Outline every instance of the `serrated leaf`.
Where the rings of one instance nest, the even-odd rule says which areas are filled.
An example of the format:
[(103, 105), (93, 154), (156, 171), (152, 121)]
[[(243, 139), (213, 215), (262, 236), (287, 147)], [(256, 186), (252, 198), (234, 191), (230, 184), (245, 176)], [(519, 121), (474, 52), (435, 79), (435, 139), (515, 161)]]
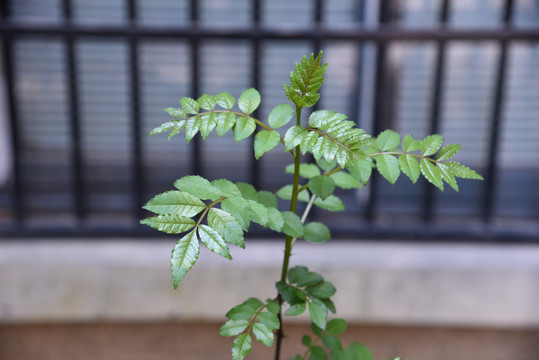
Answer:
[(250, 353), (252, 346), (252, 339), (248, 333), (243, 333), (238, 336), (234, 341), (232, 347), (232, 360), (242, 360)]
[(276, 208), (268, 208), (268, 216), (269, 214), (267, 225), (270, 229), (279, 232), (281, 232), (284, 222), (281, 212)]
[(304, 127), (297, 125), (288, 129), (284, 136), (285, 146), (285, 150), (288, 151), (294, 148), (300, 144), (303, 138), (308, 132)]
[(213, 110), (216, 104), (216, 100), (213, 96), (206, 94), (204, 94), (198, 98), (197, 101), (200, 107), (201, 108), (207, 110)]
[(335, 294), (336, 290), (334, 286), (330, 283), (326, 281), (310, 286), (305, 289), (306, 292), (312, 296), (319, 299), (325, 299), (329, 298)]
[(442, 176), (440, 170), (430, 161), (425, 159), (421, 159), (420, 164), (420, 168), (421, 172), (425, 177), (428, 181), (443, 191), (443, 185)]
[(216, 179), (210, 183), (220, 191), (220, 195), (226, 197), (231, 197), (242, 196), (242, 195), (237, 185), (226, 179)]
[(372, 163), (367, 160), (356, 160), (347, 164), (347, 168), (351, 175), (357, 179), (363, 184), (366, 185), (372, 174)]
[(344, 319), (336, 318), (328, 321), (326, 327), (326, 332), (333, 335), (338, 335), (344, 333), (347, 327), (347, 323)]
[(216, 114), (216, 119), (215, 117), (216, 123), (216, 131), (219, 137), (221, 137), (231, 129), (235, 125), (236, 121), (236, 117), (233, 113), (229, 112), (227, 113), (220, 113)]
[(221, 256), (230, 260), (232, 259), (230, 254), (229, 249), (224, 240), (218, 232), (213, 229), (209, 226), (205, 225), (200, 225), (199, 228), (198, 233), (203, 244), (211, 251)]
[(287, 316), (298, 316), (304, 313), (307, 307), (306, 302), (300, 302), (290, 306), (284, 313)]
[(330, 195), (329, 197), (324, 200), (320, 199), (321, 198), (316, 198), (314, 202), (314, 205), (326, 210), (335, 212), (338, 211), (343, 211), (344, 209), (344, 205), (340, 199), (334, 195)]
[(449, 168), (452, 174), (456, 177), (470, 179), (483, 180), (483, 177), (473, 170), (464, 165), (461, 164), (457, 162), (445, 162), (444, 164)]
[(437, 166), (440, 171), (443, 180), (449, 184), (455, 191), (459, 192), (459, 188), (456, 180), (450, 169), (449, 169), (445, 163), (438, 163)]
[(185, 120), (181, 120), (175, 119), (166, 122), (159, 126), (153, 129), (148, 135), (153, 135), (159, 133), (165, 132), (170, 130), (176, 132), (176, 134), (180, 131), (185, 128), (186, 122)]
[(320, 329), (325, 330), (326, 326), (326, 322), (328, 311), (325, 305), (319, 300), (313, 298), (308, 304), (309, 313), (311, 318), (312, 322), (317, 325)]
[(197, 175), (189, 175), (183, 177), (179, 179), (174, 182), (174, 186), (178, 189), (182, 191), (187, 192), (202, 200), (213, 200), (217, 199), (222, 196), (221, 191), (210, 183), (207, 179)]
[(334, 161), (328, 161), (324, 159), (320, 159), (316, 160), (317, 165), (323, 170), (327, 172), (328, 171), (330, 171), (335, 168), (336, 164)]
[(323, 200), (327, 199), (335, 190), (335, 183), (334, 179), (328, 176), (319, 175), (311, 178), (308, 183), (309, 190), (314, 194), (321, 198)]
[(255, 88), (251, 88), (242, 92), (238, 100), (238, 106), (245, 114), (249, 115), (257, 109), (261, 101), (261, 97), (259, 92)]
[(242, 333), (249, 325), (250, 324), (248, 320), (229, 320), (224, 324), (222, 325), (219, 331), (219, 335), (227, 337), (236, 336)]
[(263, 130), (258, 132), (255, 136), (254, 142), (255, 158), (258, 159), (265, 153), (273, 149), (278, 144), (280, 140), (280, 136), (278, 132), (274, 131)]
[(231, 243), (242, 248), (245, 248), (243, 231), (241, 226), (235, 218), (230, 214), (220, 209), (215, 208), (211, 208), (208, 213), (208, 225), (217, 231), (222, 237), (225, 242)]
[(185, 132), (186, 142), (189, 143), (192, 139), (198, 132), (200, 129), (200, 117), (198, 116), (193, 116), (187, 120), (185, 128)]
[(444, 146), (439, 152), (437, 156), (437, 161), (444, 161), (449, 159), (453, 157), (462, 147), (460, 144), (451, 144)]
[(441, 145), (443, 140), (442, 136), (438, 134), (428, 135), (422, 142), (421, 145), (421, 154), (424, 156), (428, 156), (433, 154), (437, 152)]
[[(291, 200), (292, 197), (293, 187), (292, 185), (285, 185), (275, 193), (280, 198), (284, 200)], [(309, 195), (307, 191), (306, 190), (302, 190), (298, 195), (298, 200), (301, 201), (308, 202), (309, 200)]]
[(361, 183), (355, 178), (350, 174), (343, 171), (339, 171), (329, 176), (334, 180), (336, 186), (345, 189), (361, 188), (363, 187)]
[(327, 226), (320, 222), (310, 222), (304, 226), (304, 239), (311, 242), (321, 243), (326, 241), (331, 238), (330, 232)]
[(420, 168), (419, 163), (417, 159), (411, 155), (399, 155), (398, 161), (400, 168), (403, 173), (410, 178), (414, 185), (418, 179), (420, 175)]
[(176, 118), (185, 119), (189, 116), (188, 115), (184, 110), (177, 108), (168, 107), (163, 110), (168, 113), (170, 115)]
[(248, 200), (253, 200), (257, 201), (258, 197), (257, 192), (253, 185), (243, 182), (237, 182), (236, 184), (239, 189), (241, 193), (242, 197)]
[(394, 150), (400, 143), (400, 138), (399, 134), (392, 130), (388, 129), (379, 134), (376, 141), (378, 148), (382, 151), (387, 151)]
[(406, 152), (410, 152), (419, 150), (421, 147), (421, 141), (417, 140), (414, 139), (412, 135), (406, 135), (403, 139), (403, 150)]
[[(318, 166), (314, 164), (300, 164), (300, 170), (299, 168), (300, 175), (301, 177), (306, 178), (308, 179), (321, 174)], [(285, 168), (285, 172), (291, 174), (295, 173), (294, 172), (294, 164), (290, 164)]]
[(178, 215), (174, 214), (165, 214), (152, 217), (141, 220), (140, 223), (147, 225), (156, 229), (163, 232), (171, 234), (176, 234), (184, 232), (189, 230), (195, 226), (195, 222), (191, 218)]
[(236, 121), (233, 130), (234, 137), (236, 143), (248, 137), (255, 131), (256, 127), (256, 123), (252, 118), (248, 117), (239, 117)]
[(255, 323), (253, 326), (252, 331), (256, 339), (261, 343), (269, 347), (272, 347), (274, 342), (274, 335), (272, 330), (268, 328), (265, 324), (261, 323)]
[(200, 249), (198, 239), (195, 234), (195, 230), (193, 230), (178, 241), (172, 251), (171, 260), (171, 269), (174, 288), (177, 288), (180, 282), (189, 270), (193, 267), (199, 256)]
[(269, 208), (277, 208), (278, 202), (276, 196), (272, 193), (268, 191), (259, 191), (257, 194), (257, 198), (256, 200), (263, 205)]
[(194, 196), (186, 192), (176, 191), (168, 191), (161, 194), (157, 195), (145, 204), (142, 208), (160, 215), (169, 214), (173, 214), (188, 217), (192, 217), (198, 214), (206, 208), (206, 204)]
[(307, 132), (309, 133), (303, 135), (300, 144), (300, 151), (301, 151), (303, 155), (310, 151), (314, 145), (318, 140), (319, 136), (317, 133), (313, 132)]
[(268, 208), (254, 200), (247, 200), (249, 207), (251, 211), (251, 218), (253, 222), (257, 223), (262, 226), (266, 227), (269, 220), (269, 213)]
[(227, 312), (226, 317), (232, 320), (248, 320), (265, 304), (260, 300), (256, 298), (252, 297), (245, 301), (241, 304), (237, 305)]
[(204, 141), (207, 137), (216, 126), (216, 123), (214, 113), (208, 113), (200, 116), (199, 129), (201, 135)]
[(268, 122), (271, 127), (275, 129), (281, 127), (285, 125), (293, 118), (294, 114), (294, 109), (288, 104), (281, 104), (273, 108), (268, 117)]
[(281, 212), (283, 217), (284, 223), (282, 230), (285, 234), (290, 236), (300, 238), (303, 234), (303, 225), (299, 216), (291, 211), (286, 211)]
[(393, 185), (396, 182), (400, 174), (400, 170), (398, 161), (396, 157), (391, 155), (384, 154), (382, 155), (378, 155), (374, 157), (376, 162), (377, 168), (380, 174)]
[(227, 92), (221, 92), (215, 96), (216, 103), (220, 106), (228, 110), (232, 109), (235, 103), (235, 100), (233, 96)]
[(272, 312), (267, 311), (263, 312), (260, 312), (258, 316), (258, 320), (265, 325), (270, 329), (274, 330), (279, 328), (280, 327), (280, 323), (278, 317)]
[(241, 226), (244, 231), (248, 230), (251, 217), (250, 216), (249, 206), (248, 202), (244, 198), (238, 197), (234, 197), (225, 199), (221, 203), (221, 209), (231, 214), (237, 221)]
[(199, 110), (199, 105), (197, 101), (189, 97), (183, 97), (179, 100), (183, 110), (189, 114), (198, 114)]

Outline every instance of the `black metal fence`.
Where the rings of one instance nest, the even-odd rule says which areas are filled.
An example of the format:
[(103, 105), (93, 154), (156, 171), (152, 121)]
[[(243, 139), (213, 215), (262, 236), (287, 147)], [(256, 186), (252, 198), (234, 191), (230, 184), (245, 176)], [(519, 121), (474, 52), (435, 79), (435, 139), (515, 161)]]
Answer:
[[(166, 170), (170, 166), (146, 160), (148, 151), (144, 138), (147, 121), (142, 107), (141, 62), (141, 43), (164, 40), (181, 42), (188, 51), (189, 92), (175, 95), (198, 97), (201, 93), (201, 44), (207, 41), (242, 42), (249, 50), (249, 86), (263, 88), (264, 47), (266, 43), (303, 42), (315, 52), (336, 41), (354, 44), (362, 51), (368, 48), (374, 56), (372, 89), (367, 86), (359, 69), (351, 98), (360, 100), (349, 111), (350, 117), (375, 134), (395, 124), (390, 53), (395, 44), (430, 44), (434, 48), (429, 90), (427, 133), (442, 132), (444, 93), (448, 77), (447, 71), (448, 47), (453, 43), (493, 43), (496, 51), (488, 113), (488, 126), (484, 133), (476, 135), (487, 140), (479, 170), (487, 180), (478, 185), (469, 185), (464, 181), (461, 194), (443, 196), (426, 183), (420, 184), (413, 206), (400, 206), (408, 201), (408, 185), (388, 187), (376, 175), (362, 194), (345, 195), (345, 205), (351, 209), (347, 214), (322, 214), (333, 226), (335, 236), (356, 238), (433, 239), (506, 241), (539, 241), (539, 196), (536, 184), (539, 179), (538, 156), (529, 166), (517, 170), (524, 172), (527, 185), (521, 186), (518, 179), (509, 185), (522, 188), (515, 201), (526, 197), (531, 204), (514, 213), (495, 210), (504, 207), (505, 197), (499, 195), (501, 136), (507, 97), (510, 48), (515, 44), (539, 44), (539, 27), (517, 28), (512, 25), (515, 1), (505, 0), (499, 15), (499, 27), (479, 29), (459, 29), (447, 25), (451, 15), (451, 0), (442, 0), (437, 11), (437, 27), (407, 28), (398, 26), (397, 1), (380, 1), (376, 16), (377, 24), (367, 26), (364, 2), (358, 2), (358, 24), (350, 28), (324, 27), (326, 1), (314, 0), (311, 9), (311, 26), (307, 28), (281, 28), (264, 26), (263, 0), (250, 1), (250, 27), (214, 27), (200, 26), (200, 8), (205, 3), (194, 0), (188, 1), (189, 21), (184, 25), (147, 26), (138, 21), (140, 8), (135, 0), (125, 0), (125, 23), (109, 25), (74, 22), (72, 0), (62, 0), (60, 22), (40, 22), (15, 19), (11, 13), (13, 3), (2, 1), (0, 35), (2, 39), (2, 61), (9, 134), (10, 154), (9, 180), (0, 190), (0, 235), (5, 236), (147, 236), (156, 233), (140, 226), (137, 220), (145, 216), (140, 206), (153, 194), (171, 186), (172, 180), (186, 173), (213, 174), (204, 163), (209, 161), (204, 142), (197, 138), (187, 147), (189, 164)], [(124, 44), (126, 48), (129, 120), (128, 161), (109, 167), (122, 184), (126, 196), (117, 198), (124, 206), (106, 206), (117, 195), (114, 189), (105, 191), (103, 204), (92, 205), (92, 186), (88, 178), (94, 170), (85, 160), (84, 133), (81, 116), (81, 74), (77, 43), (87, 38), (102, 40), (114, 39)], [(23, 140), (25, 128), (21, 126), (20, 97), (23, 91), (19, 83), (21, 72), (15, 59), (15, 45), (23, 39), (52, 39), (62, 43), (67, 119), (66, 127), (68, 143), (63, 154), (65, 158), (63, 196), (68, 199), (62, 202), (52, 189), (38, 206), (31, 179), (37, 159)], [(280, 183), (263, 175), (272, 159), (259, 163), (252, 156), (242, 177), (260, 187), (276, 188)], [(439, 204), (457, 200), (458, 206), (447, 209)], [(366, 57), (357, 56), (357, 68), (365, 67)], [(56, 172), (57, 167), (41, 164), (43, 171)], [(89, 216), (93, 205), (97, 209), (98, 216)], [(369, 119), (361, 110), (371, 107)], [(401, 203), (391, 197), (407, 198)], [(269, 235), (259, 228), (259, 235)], [(539, 122), (537, 113), (531, 117)], [(533, 133), (536, 125), (529, 123)], [(360, 96), (368, 92), (370, 97)]]

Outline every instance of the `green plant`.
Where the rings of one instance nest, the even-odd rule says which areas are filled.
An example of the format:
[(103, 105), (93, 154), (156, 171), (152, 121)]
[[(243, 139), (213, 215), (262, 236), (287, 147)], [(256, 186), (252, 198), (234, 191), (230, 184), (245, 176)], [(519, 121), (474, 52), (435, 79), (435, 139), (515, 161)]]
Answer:
[[(251, 221), (284, 235), (284, 253), (281, 276), (276, 283), (277, 294), (275, 298), (263, 300), (251, 298), (231, 309), (225, 316), (229, 319), (220, 329), (220, 335), (233, 337), (232, 359), (243, 359), (251, 351), (252, 337), (268, 346), (275, 346), (275, 358), (279, 360), (283, 331), (282, 315), (296, 316), (309, 311), (313, 336), (304, 335), (302, 342), (307, 350), (291, 359), (327, 359), (328, 355), (333, 359), (372, 359), (371, 351), (357, 342), (344, 348), (337, 336), (346, 330), (346, 321), (338, 318), (328, 320), (328, 313), (337, 311), (331, 299), (337, 289), (320, 275), (303, 266), (290, 267), (291, 251), (297, 239), (320, 243), (330, 239), (330, 231), (322, 222), (308, 222), (308, 215), (313, 206), (330, 211), (344, 210), (343, 202), (333, 193), (336, 187), (347, 189), (362, 188), (368, 181), (374, 168), (393, 185), (402, 171), (414, 184), (421, 174), (430, 182), (442, 190), (445, 182), (458, 191), (457, 178), (481, 179), (480, 175), (465, 166), (450, 160), (462, 147), (456, 143), (442, 147), (442, 136), (435, 134), (418, 141), (408, 134), (401, 140), (399, 133), (387, 129), (374, 138), (365, 133), (344, 115), (330, 110), (319, 110), (311, 113), (305, 126), (301, 124), (302, 111), (317, 103), (327, 64), (321, 64), (321, 54), (302, 58), (290, 75), (290, 83), (284, 86), (286, 95), (293, 105), (283, 104), (276, 106), (270, 113), (266, 123), (251, 116), (262, 100), (258, 91), (252, 88), (244, 91), (237, 101), (239, 110), (233, 110), (235, 98), (225, 91), (215, 96), (205, 94), (196, 100), (188, 97), (180, 98), (181, 107), (165, 109), (174, 118), (153, 130), (150, 134), (170, 131), (169, 139), (184, 130), (187, 143), (199, 132), (204, 140), (214, 129), (220, 137), (232, 130), (236, 143), (254, 134), (257, 127), (261, 128), (254, 137), (254, 152), (257, 159), (281, 143), (294, 160), (284, 171), (293, 175), (293, 183), (275, 192), (259, 191), (249, 184), (221, 179), (211, 181), (196, 175), (184, 176), (173, 183), (177, 189), (157, 195), (143, 207), (157, 215), (140, 221), (165, 233), (175, 234), (186, 233), (177, 243), (172, 251), (171, 264), (173, 283), (175, 288), (198, 259), (201, 241), (209, 250), (231, 260), (228, 243), (244, 248), (244, 235)], [(277, 197), (290, 201), (288, 211), (279, 210)], [(277, 130), (295, 118), (293, 124), (282, 137)], [(312, 154), (315, 163), (302, 163), (302, 155)], [(306, 202), (302, 215), (298, 215), (298, 202)]]

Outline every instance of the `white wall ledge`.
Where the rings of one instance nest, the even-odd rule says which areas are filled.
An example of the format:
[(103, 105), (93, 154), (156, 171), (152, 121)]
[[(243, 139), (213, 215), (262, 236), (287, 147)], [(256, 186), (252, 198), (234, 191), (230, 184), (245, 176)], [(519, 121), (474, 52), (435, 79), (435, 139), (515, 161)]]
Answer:
[[(0, 242), (0, 323), (23, 322), (124, 321), (197, 320), (222, 321), (224, 313), (231, 307), (251, 296), (275, 297), (274, 283), (279, 278), (282, 247), (281, 241), (248, 241), (246, 250), (232, 248), (233, 262), (203, 250), (198, 262), (181, 283), (178, 290), (173, 290), (170, 277), (169, 261), (174, 239), (165, 240), (131, 241), (121, 240), (27, 241), (19, 240)], [(516, 246), (370, 242), (334, 242), (322, 245), (297, 243), (290, 266), (300, 264), (320, 273), (337, 287), (338, 291), (334, 298), (339, 316), (354, 322), (415, 325), (539, 328), (539, 246), (514, 245)]]

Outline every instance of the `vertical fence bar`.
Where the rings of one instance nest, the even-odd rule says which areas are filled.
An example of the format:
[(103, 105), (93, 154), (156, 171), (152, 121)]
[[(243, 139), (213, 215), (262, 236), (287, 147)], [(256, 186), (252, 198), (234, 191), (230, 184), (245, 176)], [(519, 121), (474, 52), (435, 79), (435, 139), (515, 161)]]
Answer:
[[(200, 93), (199, 81), (200, 83), (199, 56), (199, 43), (197, 38), (191, 35), (190, 41), (191, 67), (191, 84), (190, 95), (196, 100)], [(201, 156), (201, 145), (200, 136), (195, 136), (192, 140), (192, 152), (193, 150), (191, 161), (191, 173), (202, 175)], [(190, 16), (191, 28), (195, 30), (198, 26), (199, 15), (198, 6), (198, 0), (190, 0)]]
[[(314, 26), (315, 30), (319, 31), (322, 27), (323, 17), (324, 0), (314, 0)], [(319, 38), (318, 37), (313, 40), (313, 51), (315, 55), (315, 56), (320, 52), (321, 48), (321, 42)]]
[[(129, 69), (131, 94), (131, 98), (132, 134), (131, 132), (132, 140), (131, 154), (132, 160), (132, 182), (133, 186), (132, 193), (133, 204), (134, 220), (138, 225), (138, 219), (143, 218), (143, 195), (144, 177), (142, 162), (142, 150), (141, 131), (142, 133), (141, 118), (140, 85), (139, 76), (139, 38), (132, 33), (129, 35)], [(137, 4), (136, 0), (127, 0), (126, 6), (128, 19), (130, 28), (136, 26), (137, 16)]]
[[(436, 56), (435, 71), (432, 84), (433, 92), (429, 116), (429, 133), (434, 134), (439, 132), (440, 116), (440, 111), (442, 100), (442, 93), (444, 85), (445, 73), (446, 42), (441, 40), (437, 43)], [(424, 188), (423, 220), (428, 223), (432, 222), (434, 216), (435, 198), (434, 187), (429, 183), (426, 182)], [(443, 0), (441, 4), (438, 20), (443, 31), (446, 28), (449, 17), (449, 0)]]
[[(494, 91), (490, 127), (490, 132), (489, 143), (483, 200), (483, 206), (482, 217), (484, 222), (487, 223), (491, 220), (495, 203), (495, 194), (498, 169), (497, 163), (498, 159), (500, 137), (501, 119), (503, 110), (507, 67), (508, 47), (508, 41), (505, 39), (500, 39), (500, 54), (497, 66), (496, 79)], [(501, 19), (506, 30), (510, 28), (513, 14), (514, 0), (505, 0), (504, 11)]]
[[(260, 39), (255, 37), (251, 41), (251, 86), (260, 91), (261, 91), (260, 85), (261, 49)], [(261, 185), (260, 166), (254, 155), (254, 137), (250, 137), (250, 154), (251, 152), (250, 160), (250, 180), (255, 188), (260, 189)], [(252, 8), (251, 17), (254, 32), (260, 30), (261, 14), (261, 0), (253, 0), (251, 4)], [(260, 116), (260, 109), (257, 109), (252, 116), (259, 118)]]
[[(78, 93), (78, 81), (77, 66), (75, 56), (75, 46), (73, 34), (69, 34), (65, 39), (65, 48), (67, 65), (66, 72), (69, 95), (69, 110), (71, 145), (71, 152), (70, 156), (72, 169), (72, 183), (73, 209), (75, 216), (77, 226), (82, 226), (85, 216), (85, 196), (83, 186), (83, 175), (81, 140), (82, 141), (80, 126), (80, 117)], [(72, 23), (72, 7), (71, 0), (63, 0), (62, 5), (64, 23), (68, 25)]]
[[(372, 132), (373, 136), (377, 136), (381, 131), (386, 119), (388, 105), (386, 102), (387, 85), (386, 72), (387, 43), (381, 41), (377, 43), (376, 59), (375, 88), (372, 125)], [(366, 211), (365, 218), (371, 225), (374, 220), (378, 199), (377, 190), (379, 181), (377, 173), (373, 172), (371, 179), (369, 197), (366, 207)], [(382, 27), (391, 21), (391, 0), (380, 1), (379, 12), (379, 23)]]
[[(19, 124), (19, 118), (17, 96), (15, 87), (16, 73), (15, 64), (13, 60), (13, 51), (14, 43), (12, 34), (4, 33), (2, 48), (2, 55), (3, 71), (5, 78), (6, 86), (7, 104), (9, 116), (11, 143), (13, 180), (12, 191), (12, 210), (14, 223), (14, 227), (20, 230), (23, 226), (25, 211), (23, 192), (22, 174), (21, 157), (22, 149)], [(8, 22), (10, 15), (10, 1), (4, 0), (0, 9), (1, 13), (0, 15), (3, 22)]]
[[(362, 105), (361, 96), (363, 88), (362, 84), (363, 80), (362, 71), (363, 71), (364, 55), (364, 43), (358, 43), (357, 54), (357, 59), (355, 68), (356, 70), (356, 78), (353, 89), (351, 92), (350, 100), (349, 112), (351, 120), (356, 122), (357, 126), (361, 128), (361, 121), (360, 117)], [(356, 19), (363, 27), (365, 23), (364, 9), (365, 5), (365, 0), (361, 0), (357, 3), (356, 14)]]

